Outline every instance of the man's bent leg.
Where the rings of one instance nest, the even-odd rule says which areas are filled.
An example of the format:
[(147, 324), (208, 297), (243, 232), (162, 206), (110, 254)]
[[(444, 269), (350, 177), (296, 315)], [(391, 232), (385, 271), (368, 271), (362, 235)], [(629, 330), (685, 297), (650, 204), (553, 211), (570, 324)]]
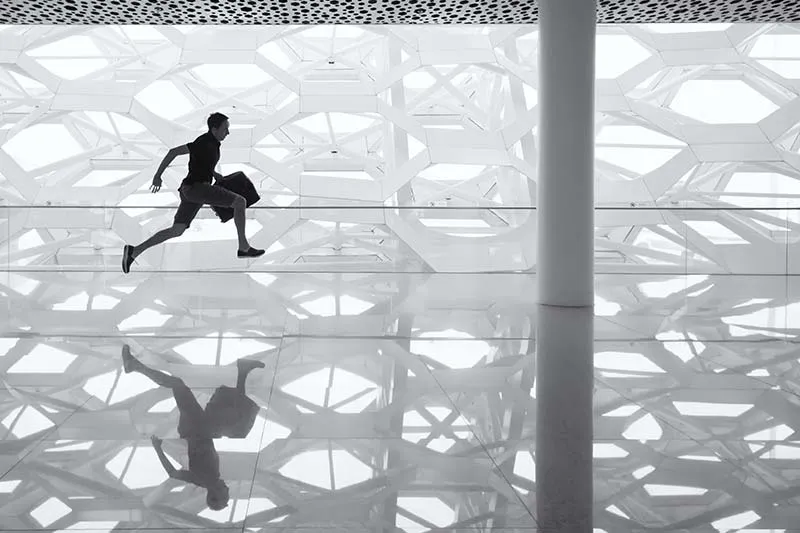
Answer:
[(238, 371), (236, 388), (241, 394), (245, 394), (245, 385), (248, 374), (253, 370), (257, 368), (265, 368), (265, 363), (257, 360), (241, 358), (237, 360), (237, 367)]
[(182, 223), (175, 223), (170, 227), (159, 231), (142, 243), (133, 247), (132, 254), (134, 258), (153, 246), (160, 244), (170, 239), (178, 237), (184, 233), (187, 228), (187, 225)]
[(246, 237), (245, 228), (246, 220), (245, 216), (246, 202), (242, 196), (237, 194), (222, 187), (203, 183), (204, 184), (196, 184), (185, 190), (186, 198), (193, 202), (207, 204), (212, 206), (233, 208), (234, 212), (234, 221), (236, 226), (239, 244), (239, 249), (238, 253), (239, 257), (253, 257), (264, 254), (264, 250), (259, 250), (251, 247)]
[(184, 384), (181, 379), (164, 373), (146, 366), (146, 365), (137, 359), (131, 354), (129, 346), (125, 344), (122, 349), (123, 368), (126, 373), (135, 372), (142, 374), (150, 379), (158, 385), (162, 387), (173, 389)]
[(174, 218), (173, 225), (158, 232), (137, 246), (125, 245), (123, 250), (122, 267), (123, 272), (127, 274), (134, 259), (139, 255), (148, 249), (167, 240), (177, 237), (183, 234), (197, 214), (202, 206), (202, 204), (194, 203), (188, 200), (184, 195), (185, 187), (182, 186), (179, 190), (181, 200), (177, 211)]

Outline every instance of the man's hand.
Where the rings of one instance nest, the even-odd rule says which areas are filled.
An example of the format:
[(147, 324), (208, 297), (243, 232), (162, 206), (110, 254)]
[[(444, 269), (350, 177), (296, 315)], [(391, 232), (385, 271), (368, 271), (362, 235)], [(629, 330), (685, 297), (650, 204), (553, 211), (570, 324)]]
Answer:
[(152, 436), (151, 437), (151, 442), (154, 448), (160, 449), (162, 446), (162, 439), (154, 435)]
[(162, 179), (159, 177), (154, 177), (153, 180), (151, 188), (150, 188), (152, 193), (157, 193), (160, 189), (162, 185)]

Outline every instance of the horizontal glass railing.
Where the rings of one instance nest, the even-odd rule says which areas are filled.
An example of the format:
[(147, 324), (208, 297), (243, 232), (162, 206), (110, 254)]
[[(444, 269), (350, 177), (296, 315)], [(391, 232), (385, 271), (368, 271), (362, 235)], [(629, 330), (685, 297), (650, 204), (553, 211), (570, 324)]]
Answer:
[[(250, 261), (236, 258), (236, 232), (232, 220), (223, 224), (210, 208), (203, 208), (184, 234), (141, 254), (133, 268), (133, 273), (212, 271), (285, 272), (397, 272), (420, 273), (535, 272), (537, 260), (537, 209), (517, 207), (430, 207), (426, 208), (320, 204), (303, 206), (256, 206), (248, 210), (247, 235), (252, 245), (266, 249), (266, 255)], [(600, 273), (649, 274), (780, 275), (800, 273), (800, 208), (702, 208), (690, 207), (597, 207), (595, 213), (595, 272)], [(68, 271), (119, 272), (123, 245), (140, 243), (158, 230), (171, 226), (175, 212), (174, 206), (3, 206), (0, 221), (0, 269), (10, 271)]]
[[(458, 341), (467, 350), (471, 339), (522, 340), (534, 338), (537, 312), (537, 276), (515, 273), (483, 273), (231, 272), (178, 272), (138, 273), (17, 270), (0, 272), (0, 347), (4, 336), (20, 338), (51, 336), (55, 339), (78, 336), (97, 349), (114, 339), (126, 336), (167, 337), (179, 339), (208, 338), (207, 344), (220, 335), (240, 339), (253, 339), (276, 348), (285, 336), (379, 338), (388, 342), (373, 348), (391, 350), (394, 342), (408, 338)], [(613, 342), (652, 340), (689, 344), (698, 339), (705, 341), (745, 342), (769, 340), (792, 343), (800, 333), (800, 277), (788, 276), (693, 274), (600, 274), (595, 275), (595, 339)], [(721, 355), (736, 359), (736, 350)], [(241, 341), (240, 349), (248, 350), (248, 342)], [(622, 344), (615, 349), (627, 351)]]

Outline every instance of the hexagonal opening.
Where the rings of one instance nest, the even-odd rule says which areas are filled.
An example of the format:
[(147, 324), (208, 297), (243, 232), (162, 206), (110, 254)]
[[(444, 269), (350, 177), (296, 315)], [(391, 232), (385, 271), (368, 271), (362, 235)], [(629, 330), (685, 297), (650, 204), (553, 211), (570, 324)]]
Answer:
[(375, 304), (344, 294), (337, 297), (332, 295), (326, 296), (307, 302), (300, 303), (300, 306), (315, 315), (323, 317), (329, 317), (338, 315), (343, 316), (354, 316), (359, 315), (374, 307)]
[(669, 106), (672, 110), (691, 118), (710, 124), (756, 123), (769, 115), (780, 107), (741, 80), (689, 80), (680, 87)]
[(202, 338), (196, 338), (178, 345), (173, 350), (194, 365), (217, 365), (224, 366), (232, 363), (239, 359), (261, 352), (274, 349), (276, 345), (265, 341), (247, 338), (242, 338), (237, 334), (227, 332), (222, 336), (218, 333), (211, 333)]
[(86, 116), (99, 128), (108, 133), (115, 135), (119, 134), (124, 135), (136, 135), (146, 131), (146, 127), (139, 122), (123, 115), (113, 112), (89, 111), (85, 111)]
[(14, 408), (2, 421), (2, 425), (12, 433), (16, 438), (21, 439), (54, 426), (53, 422), (39, 411), (31, 405)]
[(597, 79), (615, 79), (635, 66), (649, 58), (651, 54), (649, 50), (643, 46), (635, 39), (629, 35), (599, 34), (596, 40), (596, 56), (595, 61), (596, 75)]
[(382, 120), (382, 116), (372, 113), (321, 112), (306, 116), (291, 123), (293, 127), (301, 128), (311, 134), (333, 142), (340, 140), (344, 136), (353, 134), (371, 127)]
[(216, 89), (228, 88), (229, 89), (237, 88), (241, 89), (250, 88), (270, 81), (273, 78), (255, 64), (204, 64), (192, 68), (190, 71), (196, 78), (207, 86)]
[(672, 401), (672, 403), (678, 412), (683, 416), (710, 417), (718, 417), (735, 418), (740, 416), (754, 407), (754, 404), (742, 404), (732, 403), (710, 402)]
[(323, 407), (333, 407), (336, 412), (343, 413), (356, 413), (361, 412), (374, 402), (378, 393), (378, 384), (343, 369), (334, 367), (328, 367), (310, 373), (282, 386), (281, 390), (288, 394)]
[[(456, 511), (439, 498), (433, 497), (399, 497), (397, 500), (398, 507), (397, 526), (408, 531), (420, 531), (420, 528), (427, 529), (424, 525), (424, 522), (430, 523), (439, 528), (445, 527), (453, 523), (456, 518)], [(413, 520), (416, 518), (422, 521)]]
[(317, 450), (300, 453), (291, 459), (279, 470), (280, 474), (323, 489), (332, 490), (341, 489), (364, 481), (372, 477), (372, 469), (347, 451), (334, 449), (332, 450)]
[(711, 220), (698, 220), (696, 221), (686, 221), (685, 224), (710, 242), (715, 245), (749, 244), (751, 243), (724, 225), (719, 222)]
[(642, 354), (636, 353), (616, 352), (609, 351), (596, 353), (594, 357), (594, 364), (595, 368), (606, 370), (619, 372), (654, 373), (664, 373), (664, 370)]
[(595, 442), (593, 445), (593, 458), (623, 458), (628, 456), (629, 452), (625, 450), (616, 444), (600, 442)]
[(74, 184), (74, 187), (99, 187), (120, 186), (126, 183), (137, 174), (137, 172), (128, 170), (108, 170), (102, 169), (100, 170), (92, 170)]
[(156, 115), (168, 120), (174, 120), (189, 113), (194, 110), (194, 106), (181, 91), (177, 88), (173, 82), (165, 80), (157, 80), (146, 87), (134, 96), (143, 106)]
[(599, 295), (595, 295), (594, 300), (594, 308), (595, 316), (599, 316), (603, 317), (614, 316), (620, 312), (622, 308), (620, 304), (605, 299)]
[[(751, 208), (773, 208), (786, 207), (790, 205), (792, 195), (800, 195), (800, 180), (787, 175), (771, 172), (749, 172), (739, 171), (732, 174), (725, 185), (724, 192), (732, 195), (719, 195), (720, 200), (740, 207)], [(752, 222), (761, 223), (757, 219)], [(753, 196), (741, 196), (750, 194)]]
[(62, 124), (35, 124), (25, 128), (3, 145), (2, 149), (12, 157), (23, 170), (30, 171), (49, 165), (80, 154), (84, 151), (82, 146), (77, 142)]
[(439, 164), (433, 164), (418, 173), (418, 177), (437, 182), (457, 182), (469, 180), (475, 178), (487, 169), (485, 165), (457, 164), (437, 163)]
[(645, 491), (651, 496), (701, 496), (708, 492), (708, 489), (696, 487), (673, 485), (651, 484), (645, 484), (644, 487)]
[(126, 331), (144, 328), (158, 328), (164, 325), (171, 315), (166, 315), (149, 308), (143, 308), (138, 312), (122, 321), (118, 325), (119, 331)]
[(77, 357), (77, 356), (54, 347), (42, 344), (38, 344), (27, 354), (16, 361), (12, 367), (8, 369), (8, 373), (63, 373)]
[(21, 482), (21, 480), (8, 480), (4, 481), (0, 481), (0, 494), (11, 494)]
[[(166, 481), (169, 477), (164, 470), (154, 450), (149, 445), (134, 447), (128, 446), (119, 452), (105, 465), (107, 470), (118, 479), (127, 487), (132, 490), (156, 486)], [(169, 461), (174, 464), (178, 462), (165, 453)]]
[(749, 53), (750, 57), (755, 59), (760, 64), (787, 79), (800, 79), (800, 35), (792, 34), (767, 34), (757, 37), (753, 46)]
[(83, 387), (83, 390), (102, 401), (110, 405), (116, 404), (158, 387), (152, 380), (138, 373), (119, 373), (119, 370), (114, 370), (100, 375), (94, 376), (88, 379)]
[(663, 434), (663, 430), (652, 414), (647, 413), (643, 416), (632, 423), (622, 434), (623, 438), (631, 440), (647, 441), (660, 439)]
[(257, 53), (261, 54), (267, 59), (282, 69), (287, 70), (297, 61), (300, 61), (300, 58), (295, 56), (294, 57), (289, 54), (291, 49), (288, 45), (275, 41), (271, 41), (266, 43), (257, 49)]
[(476, 339), (471, 335), (462, 331), (450, 329), (442, 331), (421, 333), (420, 339), (411, 340), (410, 349), (412, 353), (423, 355), (443, 364), (449, 368), (456, 369), (472, 368), (480, 361), (491, 353), (493, 349), (488, 342)]
[(789, 333), (781, 329), (792, 330), (800, 327), (800, 303), (795, 303), (779, 306), (774, 303), (770, 306), (765, 306), (748, 314), (739, 314), (734, 311), (733, 316), (722, 316), (721, 320), (729, 326), (730, 334), (734, 336), (747, 336), (757, 334), (781, 338), (789, 337)]
[(35, 519), (42, 527), (46, 527), (66, 516), (73, 510), (59, 499), (55, 497), (51, 497), (30, 512), (31, 517)]
[[(517, 451), (515, 459), (513, 473), (518, 476), (526, 479), (535, 482), (536, 476), (535, 460), (531, 452), (526, 450)], [(528, 490), (517, 486), (514, 487), (523, 494), (528, 494)]]
[[(599, 159), (640, 175), (648, 173), (662, 166), (680, 152), (686, 144), (676, 139), (642, 126), (624, 125), (609, 125), (602, 127), (596, 138), (595, 156)], [(619, 175), (624, 179), (629, 179), (628, 175)]]
[(110, 64), (108, 60), (90, 37), (85, 35), (73, 35), (28, 51), (27, 54), (35, 58), (45, 68), (57, 76), (69, 80), (74, 80), (82, 77), (104, 68)]
[(800, 59), (800, 35), (794, 33), (786, 34), (768, 33), (757, 37), (749, 53), (749, 57), (758, 58), (783, 59)]
[(673, 330), (661, 331), (656, 335), (656, 339), (663, 343), (663, 347), (681, 359), (684, 363), (694, 358), (696, 354), (702, 354), (706, 347), (704, 343), (698, 341), (696, 335), (690, 332), (684, 333)]
[(739, 531), (751, 524), (761, 519), (761, 516), (757, 513), (753, 511), (744, 511), (746, 512), (739, 513), (711, 522), (712, 527), (721, 532), (730, 532)]

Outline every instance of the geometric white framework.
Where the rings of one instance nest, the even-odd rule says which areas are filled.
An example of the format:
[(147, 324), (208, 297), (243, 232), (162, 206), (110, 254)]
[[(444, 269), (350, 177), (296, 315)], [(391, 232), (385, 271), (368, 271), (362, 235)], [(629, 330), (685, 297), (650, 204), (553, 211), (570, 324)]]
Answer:
[[(222, 150), (221, 171), (245, 170), (264, 197), (252, 213), (251, 237), (269, 252), (251, 266), (260, 269), (370, 268), (437, 272), (535, 270), (537, 86), (537, 27), (529, 26), (403, 27), (312, 26), (278, 27), (11, 27), (0, 30), (4, 44), (0, 65), (0, 196), (10, 208), (2, 232), (4, 262), (15, 268), (116, 268), (122, 242), (137, 242), (170, 222), (178, 198), (176, 188), (185, 173), (185, 158), (176, 160), (165, 174), (165, 188), (154, 196), (146, 189), (166, 149), (189, 141), (203, 131), (205, 116), (218, 109), (231, 117), (232, 131)], [(800, 50), (796, 24), (717, 24), (706, 26), (632, 25), (599, 27), (597, 60), (596, 263), (600, 272), (784, 273), (797, 271), (796, 199), (800, 193)], [(208, 209), (187, 234), (139, 260), (153, 269), (227, 268), (232, 265), (217, 243), (188, 241), (232, 239), (232, 230), (213, 221)]]
[[(14, 27), (0, 31), (0, 194), (4, 202), (0, 227), (0, 530), (243, 529), (273, 533), (278, 529), (421, 533), (435, 528), (504, 532), (535, 529), (535, 276), (536, 156), (536, 27), (350, 27), (106, 27)], [(597, 264), (595, 314), (595, 527), (608, 533), (651, 530), (788, 531), (797, 525), (798, 501), (800, 287), (790, 274), (796, 271), (797, 98), (800, 76), (795, 25), (739, 24), (698, 27), (609, 26), (598, 29)], [(244, 265), (232, 256), (234, 232), (204, 209), (190, 232), (143, 257), (127, 277), (119, 271), (121, 243), (138, 241), (171, 221), (185, 158), (164, 173), (165, 187), (155, 196), (147, 188), (165, 150), (197, 136), (214, 109), (231, 115), (232, 133), (222, 146), (221, 172), (246, 171), (264, 198), (249, 214), (253, 243), (270, 248), (264, 257)], [(184, 379), (204, 405), (217, 385), (233, 385), (240, 356), (267, 361), (248, 379), (248, 393), (261, 409), (247, 438), (217, 441), (223, 475), (232, 490), (228, 509), (209, 511), (203, 491), (165, 478), (147, 436), (158, 434), (174, 464), (186, 465), (170, 393), (137, 374), (123, 374), (119, 357), (122, 338), (146, 364)]]
[[(12, 274), (39, 284), (27, 297), (3, 287), (4, 332), (0, 347), (0, 525), (5, 530), (73, 527), (91, 530), (249, 527), (264, 531), (322, 528), (374, 533), (397, 530), (418, 533), (438, 527), (480, 532), (534, 529), (535, 500), (535, 278), (524, 274), (337, 274), (307, 273), (245, 276), (241, 273), (166, 273), (138, 279), (118, 273), (25, 272)], [(638, 532), (643, 528), (685, 529), (751, 523), (754, 530), (789, 530), (797, 516), (798, 400), (800, 367), (795, 339), (800, 333), (800, 285), (781, 276), (668, 276), (598, 275), (598, 295), (621, 306), (613, 316), (598, 317), (595, 328), (595, 526), (608, 532)], [(176, 431), (177, 414), (170, 392), (120, 368), (121, 334), (147, 365), (182, 377), (204, 405), (217, 385), (233, 385), (236, 356), (267, 360), (267, 368), (250, 375), (247, 394), (262, 408), (248, 437), (217, 441), (223, 475), (231, 488), (231, 504), (219, 513), (206, 508), (204, 491), (165, 478), (146, 436), (163, 435), (166, 453), (185, 467), (187, 456)], [(301, 304), (338, 293), (354, 295), (374, 305), (360, 313), (348, 305), (332, 317)], [(90, 287), (115, 295), (116, 306), (100, 310), (55, 305)], [(164, 321), (131, 323), (124, 332), (114, 327), (145, 307), (154, 309)], [(194, 359), (187, 358), (187, 338), (204, 340), (193, 348)], [(300, 285), (313, 294), (298, 297)]]

